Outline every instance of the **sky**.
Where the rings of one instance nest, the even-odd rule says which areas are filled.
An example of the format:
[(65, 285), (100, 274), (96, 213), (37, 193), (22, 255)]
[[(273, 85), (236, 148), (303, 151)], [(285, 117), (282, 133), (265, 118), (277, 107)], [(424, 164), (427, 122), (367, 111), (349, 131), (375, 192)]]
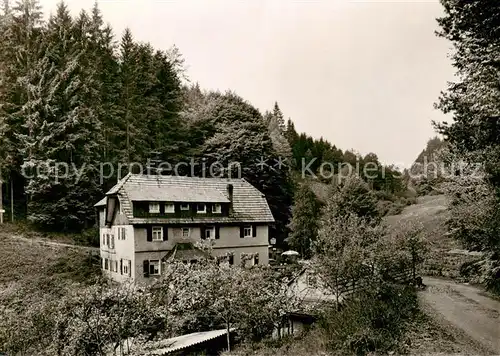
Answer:
[[(106, 22), (110, 23), (118, 38), (128, 26), (137, 40), (151, 43), (158, 49), (167, 49), (176, 44), (185, 59), (189, 78), (205, 89), (233, 90), (262, 111), (271, 110), (276, 100), (286, 118), (291, 118), (297, 130), (318, 138), (323, 137), (343, 150), (353, 149), (362, 154), (375, 152), (383, 163), (409, 166), (425, 146), (427, 140), (436, 135), (430, 121), (443, 121), (446, 117), (432, 106), (455, 72), (447, 55), (451, 52), (451, 44), (433, 34), (438, 28), (435, 19), (443, 14), (438, 0), (419, 1), (289, 0), (114, 0), (100, 0), (99, 4)], [(90, 9), (94, 1), (66, 0), (70, 10), (76, 15), (82, 8)], [(41, 0), (45, 13), (54, 12), (58, 0)]]

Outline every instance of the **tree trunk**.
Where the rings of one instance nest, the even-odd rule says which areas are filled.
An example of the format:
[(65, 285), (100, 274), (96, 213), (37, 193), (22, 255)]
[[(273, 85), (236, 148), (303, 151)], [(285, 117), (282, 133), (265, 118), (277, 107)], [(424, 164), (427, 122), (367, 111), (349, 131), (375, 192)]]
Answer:
[(0, 224), (3, 224), (3, 211), (2, 213), (3, 207), (3, 187), (2, 173), (0, 168)]
[(230, 324), (228, 321), (227, 326), (227, 351), (229, 352), (231, 351), (230, 342)]
[(11, 222), (14, 223), (14, 183), (12, 178), (12, 174), (11, 173), (10, 188), (10, 199), (11, 217)]

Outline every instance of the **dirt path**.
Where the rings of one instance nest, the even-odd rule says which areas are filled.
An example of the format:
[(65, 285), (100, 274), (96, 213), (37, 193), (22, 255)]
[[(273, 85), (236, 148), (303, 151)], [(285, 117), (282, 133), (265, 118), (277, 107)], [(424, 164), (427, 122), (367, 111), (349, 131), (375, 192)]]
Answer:
[(42, 245), (61, 247), (68, 248), (72, 248), (90, 251), (95, 253), (99, 253), (99, 248), (86, 246), (77, 245), (48, 240), (49, 239), (35, 238), (28, 238), (21, 236), (17, 235), (13, 235), (9, 237), (13, 240), (16, 240), (25, 242), (33, 244), (33, 243), (44, 244)]
[(442, 318), (479, 344), (488, 353), (494, 355), (500, 355), (500, 302), (482, 294), (481, 290), (475, 287), (441, 279), (426, 277), (423, 282), (427, 285), (426, 290), (422, 291), (420, 295), (422, 302), (428, 306), (427, 310), (434, 312), (438, 318)]

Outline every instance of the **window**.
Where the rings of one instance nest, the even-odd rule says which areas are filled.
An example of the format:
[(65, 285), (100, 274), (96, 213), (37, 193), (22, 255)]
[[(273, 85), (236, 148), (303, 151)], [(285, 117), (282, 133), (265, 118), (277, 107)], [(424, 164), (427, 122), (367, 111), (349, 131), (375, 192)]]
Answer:
[(189, 237), (190, 235), (190, 229), (188, 228), (182, 228), (182, 237)]
[(114, 242), (114, 237), (113, 233), (110, 237), (111, 245), (110, 243), (110, 248), (113, 249), (115, 248), (115, 242), (114, 244), (115, 240)]
[(110, 246), (110, 235), (108, 234), (106, 234), (106, 245), (109, 246)]
[(122, 227), (118, 229), (118, 239), (125, 240), (126, 238), (126, 229), (123, 227)]
[(259, 254), (257, 253), (254, 257), (254, 265), (258, 265), (259, 263)]
[(107, 270), (109, 269), (109, 260), (106, 258), (105, 257), (104, 264), (104, 269)]
[(122, 205), (121, 202), (118, 202), (119, 214), (122, 215), (123, 213)]
[(149, 213), (160, 213), (160, 204), (158, 203), (150, 203), (149, 206)]
[(170, 203), (166, 203), (168, 204), (165, 204), (165, 213), (175, 213), (175, 205)]
[(161, 227), (152, 227), (152, 240), (155, 241), (163, 241), (163, 228)]
[(228, 262), (229, 260), (229, 265), (233, 265), (234, 263), (234, 255), (229, 255)]
[(243, 232), (244, 237), (251, 237), (252, 235), (252, 227), (250, 226), (245, 226), (244, 229), (244, 234)]
[(221, 212), (221, 204), (214, 204), (213, 209), (213, 213), (217, 213), (220, 214)]
[(122, 262), (122, 266), (123, 274), (125, 275), (129, 275), (129, 261), (125, 259)]
[(106, 234), (103, 234), (103, 238), (102, 243), (104, 245), (106, 245)]
[(188, 211), (189, 209), (189, 204), (187, 203), (183, 203), (180, 205), (180, 209), (183, 211)]
[(200, 204), (197, 204), (197, 212), (200, 213), (206, 213), (206, 205), (202, 203), (198, 203)]
[(215, 228), (213, 227), (209, 227), (205, 229), (205, 238), (208, 239), (215, 239)]
[(160, 261), (158, 260), (150, 260), (149, 263), (149, 274), (152, 275), (159, 275), (160, 273)]

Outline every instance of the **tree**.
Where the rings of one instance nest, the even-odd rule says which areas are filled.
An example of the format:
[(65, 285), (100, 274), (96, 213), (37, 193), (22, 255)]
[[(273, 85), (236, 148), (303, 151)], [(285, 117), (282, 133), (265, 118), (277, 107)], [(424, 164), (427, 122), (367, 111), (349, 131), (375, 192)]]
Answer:
[(171, 273), (167, 271), (167, 278), (159, 281), (153, 288), (156, 292), (165, 295), (170, 294), (175, 290), (175, 305), (169, 310), (168, 315), (179, 322), (179, 329), (181, 333), (185, 333), (222, 327), (227, 330), (228, 351), (231, 349), (230, 334), (234, 327), (242, 338), (250, 338), (258, 340), (269, 334), (275, 324), (279, 322), (285, 313), (292, 311), (295, 307), (292, 297), (287, 295), (286, 281), (278, 279), (272, 271), (254, 267), (232, 266), (217, 259), (206, 259), (190, 265), (170, 263), (165, 267), (170, 271), (176, 270), (177, 278), (173, 278)]
[(357, 175), (352, 175), (346, 179), (344, 183), (339, 186), (333, 187), (333, 191), (329, 203), (330, 208), (334, 212), (335, 216), (346, 216), (350, 214), (353, 214), (361, 218), (367, 219), (368, 221), (377, 222), (379, 221), (379, 216), (377, 208), (377, 200), (373, 192), (369, 188), (367, 184)]
[[(277, 245), (282, 246), (287, 233), (287, 227), (290, 217), (290, 209), (292, 197), (292, 182), (288, 169), (279, 166), (279, 160), (267, 131), (263, 118), (259, 111), (234, 93), (210, 93), (204, 104), (196, 109), (195, 117), (191, 118), (203, 129), (197, 132), (200, 136), (194, 139), (201, 144), (194, 150), (203, 160), (207, 168), (213, 166), (213, 175), (237, 177), (241, 168), (241, 177), (247, 180), (265, 195), (276, 222), (271, 233), (277, 240)], [(208, 172), (196, 172), (204, 174)]]
[(280, 110), (276, 102), (272, 113), (267, 111), (264, 116), (264, 121), (266, 122), (269, 135), (272, 141), (273, 147), (277, 154), (285, 160), (287, 165), (291, 165), (293, 163), (291, 162), (292, 154), (290, 144), (286, 137), (286, 127), (283, 115)]
[(335, 200), (330, 199), (324, 207), (319, 225), (318, 240), (315, 245), (316, 255), (313, 261), (313, 268), (323, 285), (334, 295), (337, 305), (342, 301), (344, 287), (348, 284), (357, 285), (374, 282), (375, 252), (375, 245), (383, 235), (384, 231), (380, 225), (374, 226), (365, 219), (353, 214), (338, 216), (333, 208), (338, 204)]
[(55, 15), (50, 18), (44, 37), (45, 54), (35, 72), (39, 79), (30, 97), (31, 103), (25, 114), (28, 119), (26, 123), (27, 134), (19, 134), (22, 144), (20, 149), (25, 158), (23, 168), (32, 174), (26, 187), (26, 191), (30, 197), (28, 208), (28, 218), (36, 224), (46, 227), (59, 227), (65, 230), (77, 229), (88, 226), (93, 220), (93, 203), (100, 192), (98, 170), (94, 164), (100, 160), (99, 148), (102, 143), (100, 133), (101, 123), (95, 113), (93, 105), (97, 94), (93, 89), (96, 82), (95, 72), (85, 63), (87, 18), (83, 15), (74, 23), (65, 5), (60, 3)]
[[(499, 268), (500, 262), (498, 219), (500, 211), (500, 91), (498, 86), (500, 45), (499, 34), (500, 4), (491, 0), (472, 2), (461, 0), (441, 0), (446, 15), (438, 19), (441, 30), (438, 35), (451, 41), (454, 47), (452, 58), (457, 74), (457, 82), (450, 83), (446, 91), (442, 93), (436, 106), (444, 112), (453, 115), (453, 122), (434, 123), (439, 132), (444, 135), (452, 160), (458, 158), (467, 165), (476, 165), (480, 161), (484, 166), (484, 183), (465, 182), (455, 186), (456, 190), (451, 193), (454, 209), (460, 209), (463, 213), (459, 215), (469, 222), (469, 227), (452, 218), (450, 228), (452, 235), (468, 244), (489, 252), (485, 254), (492, 263), (491, 275), (495, 286), (500, 280)], [(494, 193), (494, 201), (486, 197), (485, 192)], [(482, 205), (480, 211), (473, 211), (472, 206)], [(493, 219), (486, 218), (485, 210)], [(460, 173), (466, 181), (471, 177), (466, 177)], [(467, 218), (466, 210), (472, 216)]]
[(378, 242), (376, 253), (376, 263), (378, 267), (382, 272), (383, 276), (390, 277), (392, 273), (404, 272), (410, 270), (412, 275), (412, 281), (416, 279), (419, 266), (425, 261), (429, 246), (422, 223), (417, 220), (399, 224), (391, 228), (388, 234)]
[(317, 239), (319, 214), (320, 210), (319, 203), (315, 195), (306, 183), (303, 183), (298, 189), (295, 194), (294, 200), (294, 204), (292, 208), (292, 218), (289, 226), (290, 230), (290, 234), (287, 239), (287, 243), (291, 248), (300, 252), (303, 258), (310, 258), (312, 255), (312, 250), (314, 243)]

